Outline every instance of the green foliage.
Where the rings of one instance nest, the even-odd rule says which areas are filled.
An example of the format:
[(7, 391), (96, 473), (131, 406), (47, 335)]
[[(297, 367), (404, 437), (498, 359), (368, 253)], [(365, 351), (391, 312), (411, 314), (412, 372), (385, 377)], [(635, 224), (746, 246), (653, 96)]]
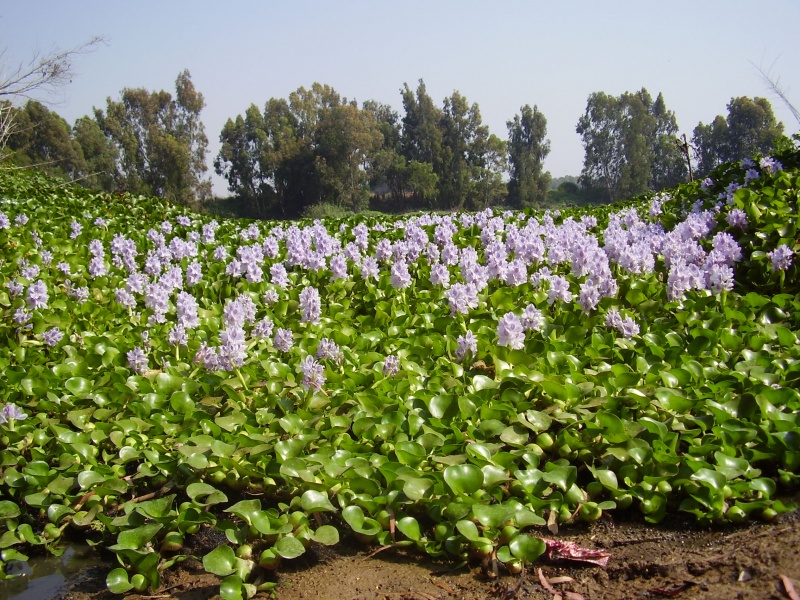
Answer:
[(535, 105), (533, 109), (528, 105), (521, 107), (521, 115), (515, 115), (513, 120), (507, 123), (509, 135), (509, 156), (510, 176), (508, 184), (508, 205), (516, 208), (541, 207), (544, 203), (550, 183), (550, 174), (543, 171), (543, 164), (550, 150), (549, 140), (545, 140), (546, 132), (546, 119)]
[(756, 154), (768, 154), (782, 135), (783, 123), (777, 123), (769, 99), (756, 97), (752, 99), (745, 97), (732, 98), (727, 106), (728, 112), (727, 119), (720, 114), (709, 124), (699, 123), (694, 130), (692, 142), (697, 162), (698, 175), (702, 177), (708, 174), (717, 167), (726, 162), (738, 161)]
[(195, 90), (188, 70), (184, 70), (175, 80), (176, 97), (164, 91), (150, 92), (142, 88), (122, 90), (120, 101), (107, 99), (106, 110), (95, 109), (95, 119), (100, 129), (116, 150), (117, 161), (115, 177), (120, 188), (134, 194), (156, 195), (181, 204), (190, 204), (210, 198), (210, 182), (202, 179), (206, 170), (206, 151), (208, 142), (200, 116), (204, 103), (203, 95)]
[(627, 92), (616, 98), (601, 92), (590, 95), (585, 113), (579, 120), (576, 130), (582, 139), (585, 150), (584, 166), (581, 175), (582, 186), (603, 192), (607, 200), (616, 201), (642, 194), (650, 190), (659, 190), (686, 180), (686, 167), (674, 139), (678, 129), (674, 114), (667, 110), (661, 93), (654, 102), (645, 88), (635, 93)]
[[(652, 196), (636, 198), (624, 206), (670, 231), (694, 208), (716, 206), (719, 194), (732, 193), (731, 205), (720, 204), (710, 227), (735, 237), (742, 250), (733, 290), (692, 290), (679, 299), (668, 298), (669, 273), (663, 254), (656, 255), (652, 273), (634, 273), (613, 265), (618, 291), (586, 312), (575, 302), (548, 302), (547, 291), (525, 281), (513, 287), (497, 278), (488, 284), (470, 314), (451, 314), (442, 287), (431, 284), (427, 261), (412, 262), (413, 283), (395, 290), (386, 260), (376, 278), (333, 279), (327, 264), (317, 270), (290, 266), (286, 287), (229, 273), (228, 262), (212, 259), (218, 246), (234, 257), (239, 249), (289, 229), (276, 223), (218, 222), (214, 240), (197, 243), (205, 277), (201, 285), (183, 287), (198, 300), (197, 324), (184, 345), (169, 343), (171, 323), (160, 323), (142, 298), (134, 311), (119, 301), (118, 290), (132, 282), (121, 259), (100, 276), (89, 274), (90, 241), (95, 238), (110, 252), (117, 235), (134, 241), (142, 259), (158, 245), (149, 229), (172, 223), (169, 241), (175, 248), (210, 226), (210, 218), (150, 196), (106, 196), (27, 172), (0, 173), (0, 209), (10, 220), (0, 231), (0, 367), (2, 371), (0, 441), (0, 561), (23, 560), (28, 550), (59, 552), (74, 535), (113, 552), (119, 564), (106, 577), (113, 593), (156, 591), (164, 571), (185, 558), (195, 535), (216, 535), (222, 542), (201, 557), (205, 569), (221, 578), (220, 596), (240, 599), (275, 588), (273, 570), (302, 556), (313, 543), (336, 544), (343, 533), (366, 544), (404, 548), (456, 562), (500, 561), (511, 570), (536, 561), (547, 546), (536, 530), (552, 518), (562, 525), (599, 519), (605, 511), (632, 511), (654, 524), (682, 511), (709, 525), (773, 518), (794, 506), (781, 498), (800, 484), (800, 321), (800, 267), (796, 258), (784, 269), (772, 268), (769, 254), (782, 245), (800, 252), (796, 228), (800, 151), (786, 145), (774, 157), (784, 165), (731, 192), (729, 184), (745, 180), (739, 164), (727, 164), (713, 171), (711, 184), (686, 183), (659, 197), (661, 214), (650, 217)], [(244, 359), (229, 371), (207, 369), (195, 362), (221, 336), (230, 299), (249, 297), (257, 316), (291, 332), (294, 345), (284, 352), (270, 339), (250, 336)], [(343, 246), (355, 241), (357, 225), (371, 229), (366, 249), (374, 251), (380, 238), (397, 243), (415, 228), (436, 236), (435, 215), (398, 219), (358, 213), (328, 224), (328, 232)], [(490, 221), (509, 229), (531, 213), (454, 215), (453, 244), (485, 254), (481, 227)], [(497, 320), (531, 303), (546, 315), (542, 331), (530, 331), (518, 349), (499, 344)], [(588, 230), (600, 235), (621, 205), (535, 215), (557, 224), (581, 221)], [(340, 356), (320, 358), (326, 382), (303, 386), (303, 360), (316, 356), (324, 337), (340, 345)], [(321, 313), (316, 323), (302, 317), (301, 292), (312, 285), (321, 292)], [(611, 309), (632, 317), (642, 330), (625, 338), (606, 322)], [(469, 331), (478, 340), (475, 355), (459, 362), (457, 337)], [(31, 306), (32, 279), (42, 280), (49, 291), (47, 306)], [(147, 347), (147, 368), (133, 369), (126, 356), (133, 347)], [(583, 282), (563, 263), (551, 266), (576, 292)], [(747, 214), (747, 227), (733, 226), (725, 218), (735, 208)], [(322, 235), (318, 224), (293, 223), (303, 235)], [(284, 245), (262, 267), (288, 260)], [(43, 335), (54, 326), (65, 335), (51, 345)], [(71, 238), (73, 220), (87, 224), (83, 233)], [(170, 302), (165, 321), (176, 319), (177, 307)], [(88, 231), (98, 215), (107, 223)], [(397, 373), (385, 368), (396, 357)], [(31, 315), (20, 324), (19, 310)]]

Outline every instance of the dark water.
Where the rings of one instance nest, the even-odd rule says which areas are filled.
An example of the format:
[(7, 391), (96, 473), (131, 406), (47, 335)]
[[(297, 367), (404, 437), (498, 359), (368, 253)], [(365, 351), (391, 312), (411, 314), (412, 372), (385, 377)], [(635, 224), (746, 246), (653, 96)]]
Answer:
[(49, 556), (36, 556), (25, 562), (11, 562), (7, 567), (7, 574), (19, 574), (16, 578), (0, 581), (0, 600), (50, 600), (65, 590), (66, 583), (80, 577), (81, 573), (90, 567), (94, 567), (103, 564), (96, 552), (87, 545), (71, 544), (60, 557)]

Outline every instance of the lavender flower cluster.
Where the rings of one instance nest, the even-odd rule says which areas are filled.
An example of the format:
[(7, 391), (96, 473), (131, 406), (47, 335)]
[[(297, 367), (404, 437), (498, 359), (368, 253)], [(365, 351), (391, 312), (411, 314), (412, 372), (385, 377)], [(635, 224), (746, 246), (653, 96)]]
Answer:
[[(573, 304), (586, 314), (605, 311), (605, 324), (627, 339), (637, 336), (640, 329), (633, 316), (623, 316), (602, 300), (618, 296), (618, 274), (648, 276), (663, 267), (669, 300), (680, 301), (694, 289), (717, 294), (733, 289), (736, 264), (742, 260), (743, 250), (730, 231), (750, 228), (746, 212), (733, 205), (740, 190), (782, 170), (781, 163), (766, 156), (758, 162), (743, 162), (741, 179), (720, 186), (710, 178), (701, 184), (707, 198), (717, 197), (710, 209), (699, 200), (669, 232), (657, 221), (670, 197), (656, 196), (646, 211), (627, 209), (611, 215), (603, 229), (593, 217), (564, 218), (556, 211), (537, 218), (519, 213), (496, 214), (489, 209), (476, 214), (420, 215), (397, 221), (390, 226), (342, 225), (332, 233), (320, 220), (307, 225), (248, 225), (227, 238), (237, 240), (228, 248), (216, 239), (221, 226), (215, 221), (203, 224), (183, 215), (148, 231), (143, 244), (117, 233), (110, 241), (86, 239), (87, 267), (60, 261), (53, 267), (53, 249), (43, 249), (37, 232), (30, 232), (38, 248), (38, 260), (21, 260), (17, 277), (4, 282), (10, 297), (18, 299), (13, 318), (20, 327), (30, 327), (34, 312), (48, 309), (59, 285), (74, 300), (85, 303), (90, 295), (88, 287), (75, 285), (70, 279), (95, 279), (112, 275), (122, 282), (112, 295), (135, 323), (151, 328), (162, 326), (174, 348), (195, 348), (194, 361), (210, 370), (235, 370), (246, 363), (254, 346), (266, 343), (279, 353), (306, 352), (302, 343), (296, 350), (294, 333), (272, 310), (282, 300), (298, 300), (299, 320), (311, 332), (324, 321), (325, 310), (319, 290), (308, 280), (343, 286), (359, 278), (371, 286), (381, 278), (398, 291), (426, 287), (448, 307), (450, 315), (467, 324), (470, 314), (484, 307), (493, 289), (532, 285), (541, 301), (500, 315), (496, 327), (498, 346), (522, 350), (529, 335), (547, 329), (546, 313)], [(197, 291), (205, 284), (230, 287), (238, 292), (224, 304), (220, 330), (210, 339), (196, 334), (201, 322)], [(338, 366), (344, 358), (341, 350), (329, 337), (319, 341), (315, 355), (305, 355), (300, 366), (305, 386), (313, 388), (324, 384), (324, 364)], [(478, 356), (478, 338), (467, 326), (456, 341), (455, 360), (465, 361)], [(774, 271), (790, 269), (795, 255), (791, 247), (782, 244), (767, 254)], [(147, 344), (126, 352), (130, 368), (139, 374), (149, 369)], [(55, 349), (66, 333), (56, 326), (39, 335), (42, 343)], [(91, 229), (75, 219), (68, 224), (69, 237), (82, 243)], [(25, 226), (29, 219), (22, 213), (12, 219), (0, 212), (0, 229)], [(395, 377), (401, 361), (390, 353), (383, 362), (384, 374)], [(62, 282), (49, 290), (40, 273), (47, 268)], [(464, 228), (476, 228), (480, 235), (470, 242), (457, 235)], [(107, 223), (98, 217), (94, 227), (107, 228)]]

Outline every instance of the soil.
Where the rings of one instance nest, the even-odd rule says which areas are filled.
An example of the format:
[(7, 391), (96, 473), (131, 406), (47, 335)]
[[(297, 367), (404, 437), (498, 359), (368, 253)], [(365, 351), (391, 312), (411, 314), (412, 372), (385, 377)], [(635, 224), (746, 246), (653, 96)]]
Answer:
[[(562, 528), (556, 537), (544, 530), (541, 536), (577, 542), (580, 546), (605, 551), (611, 556), (606, 567), (541, 560), (520, 576), (502, 572), (495, 579), (483, 575), (479, 564), (453, 571), (453, 565), (390, 549), (378, 553), (347, 538), (334, 548), (318, 546), (278, 571), (275, 597), (279, 600), (319, 599), (330, 600), (463, 600), (483, 599), (608, 600), (645, 598), (716, 599), (800, 599), (800, 511), (783, 514), (774, 522), (710, 529), (697, 528), (691, 521), (677, 517), (655, 527), (635, 517), (616, 521), (607, 516), (590, 525)], [(176, 599), (181, 600), (218, 599), (219, 581), (215, 576), (205, 573), (199, 560), (190, 559), (165, 573), (162, 588), (147, 596), (129, 595), (128, 600)], [(68, 582), (55, 598), (66, 600), (110, 600), (119, 598), (105, 589), (106, 568), (87, 569)]]

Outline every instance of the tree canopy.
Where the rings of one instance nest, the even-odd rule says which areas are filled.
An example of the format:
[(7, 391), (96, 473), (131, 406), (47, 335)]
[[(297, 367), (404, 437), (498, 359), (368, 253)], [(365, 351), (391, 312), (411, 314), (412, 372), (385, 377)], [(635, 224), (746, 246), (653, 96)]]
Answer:
[(738, 161), (757, 153), (768, 154), (783, 133), (783, 124), (776, 121), (771, 105), (766, 98), (736, 97), (727, 105), (728, 113), (727, 119), (720, 114), (709, 124), (699, 123), (693, 133), (693, 145), (700, 175), (706, 174), (725, 162)]
[(599, 92), (590, 95), (584, 115), (580, 117), (576, 130), (581, 135), (585, 150), (584, 164), (581, 175), (581, 182), (585, 188), (596, 190), (612, 201), (634, 196), (651, 189), (657, 190), (683, 182), (688, 174), (675, 140), (678, 128), (674, 113), (668, 111), (661, 93), (654, 102), (646, 88), (634, 93), (627, 92), (618, 97)]
[(206, 155), (208, 142), (200, 116), (204, 103), (203, 95), (194, 89), (188, 70), (184, 70), (175, 81), (176, 97), (163, 90), (151, 92), (142, 88), (127, 88), (122, 90), (120, 101), (107, 99), (106, 110), (95, 109), (95, 119), (100, 129), (117, 150), (115, 179), (119, 186), (130, 192), (156, 195), (181, 203), (188, 203), (210, 197), (210, 181), (202, 178), (207, 170)]

